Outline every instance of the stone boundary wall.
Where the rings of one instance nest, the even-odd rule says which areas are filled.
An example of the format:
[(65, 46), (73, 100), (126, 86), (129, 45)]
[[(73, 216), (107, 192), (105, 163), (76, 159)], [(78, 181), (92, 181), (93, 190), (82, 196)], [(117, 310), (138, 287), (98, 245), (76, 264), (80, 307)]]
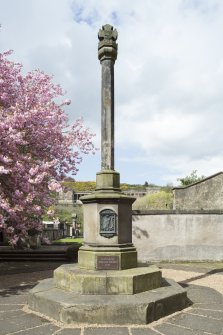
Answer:
[(173, 188), (174, 196), (174, 203), (173, 208), (176, 209), (192, 209), (190, 210), (196, 209), (200, 210), (207, 209), (205, 210), (223, 209), (223, 172), (218, 172), (220, 173), (215, 174), (193, 184), (186, 186)]
[(133, 244), (137, 247), (139, 260), (146, 261), (223, 261), (223, 210), (204, 210), (182, 211), (170, 210), (168, 211), (133, 211)]

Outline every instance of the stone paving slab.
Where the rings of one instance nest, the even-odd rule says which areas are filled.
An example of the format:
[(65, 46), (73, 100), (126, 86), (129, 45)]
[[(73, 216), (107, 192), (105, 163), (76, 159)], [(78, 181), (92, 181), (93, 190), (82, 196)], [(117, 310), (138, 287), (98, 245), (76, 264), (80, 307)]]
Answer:
[(132, 335), (157, 335), (159, 334), (155, 331), (151, 329), (147, 328), (132, 328), (131, 331)]
[[(25, 272), (23, 281), (19, 284), (22, 276), (17, 277), (17, 287), (12, 287), (4, 286), (7, 281), (2, 272), (0, 275), (0, 281), (2, 285), (0, 292), (0, 335), (56, 335), (150, 335), (223, 335), (223, 321), (222, 317), (223, 309), (223, 295), (211, 288), (187, 284), (188, 297), (195, 303), (185, 310), (174, 315), (166, 317), (149, 325), (141, 326), (112, 326), (106, 325), (98, 327), (94, 325), (90, 326), (82, 325), (65, 326), (60, 323), (56, 323), (52, 320), (32, 313), (27, 313), (26, 305), (30, 286), (23, 286), (22, 283), (27, 280), (28, 272)], [(17, 269), (13, 269), (15, 278), (19, 272), (19, 265)], [(45, 263), (42, 270), (46, 270), (47, 275), (47, 262)], [(35, 263), (33, 265), (30, 269), (35, 268)], [(38, 280), (39, 276), (37, 273), (36, 279)], [(37, 266), (41, 269), (41, 264)], [(35, 285), (36, 281), (31, 284)], [(24, 264), (23, 268), (26, 268)]]
[[(48, 325), (44, 325), (38, 326), (34, 328), (29, 328), (25, 330), (19, 331), (20, 332), (14, 334), (18, 335), (16, 334), (21, 335), (54, 335), (55, 333), (57, 334), (59, 333), (56, 333), (58, 329), (59, 328), (51, 324), (46, 324)], [(1, 331), (0, 329), (0, 333), (1, 335)], [(75, 332), (74, 335), (76, 335)], [(78, 333), (77, 335), (79, 335)]]
[(0, 303), (0, 313), (2, 312), (7, 313), (9, 311), (13, 311), (20, 310), (22, 309), (24, 305), (23, 304), (19, 305), (11, 304), (7, 305), (5, 304), (1, 305)]
[(0, 316), (0, 321), (11, 320), (13, 320), (15, 318), (20, 318), (25, 316), (28, 315), (21, 310), (16, 310), (18, 311), (8, 311), (5, 313), (1, 313)]
[(96, 327), (91, 327), (93, 328), (86, 328), (84, 332), (84, 335), (119, 335), (129, 335), (129, 332), (127, 327), (104, 327), (100, 328)]
[(190, 289), (188, 291), (188, 297), (193, 303), (197, 303), (202, 304), (202, 303), (207, 304), (211, 303), (211, 304), (215, 303), (219, 304), (223, 304), (223, 295), (222, 295), (218, 292), (215, 290), (211, 288), (206, 289), (208, 288), (202, 286), (190, 285)]
[[(81, 328), (66, 328), (62, 329), (58, 332), (57, 331), (56, 335), (80, 335), (81, 333)], [(46, 335), (45, 333), (44, 335)]]
[(184, 312), (179, 315), (168, 320), (168, 323), (172, 323), (172, 324), (181, 326), (183, 329), (183, 327), (196, 331), (207, 332), (213, 334), (220, 335), (222, 334), (223, 326), (223, 319), (222, 321), (216, 320), (211, 320), (210, 318), (204, 317), (198, 315), (194, 315), (186, 313), (185, 314)]
[(223, 311), (213, 310), (198, 308), (193, 308), (192, 312), (191, 313), (202, 316), (207, 317), (208, 317), (218, 320), (223, 320)]
[[(205, 332), (192, 329), (188, 329), (183, 327), (181, 327), (177, 325), (166, 323), (164, 322), (163, 324), (156, 327), (154, 328), (159, 331), (159, 334), (172, 335), (204, 335), (204, 333)], [(155, 334), (157, 335), (157, 333)]]
[[(48, 321), (35, 315), (36, 314), (29, 314), (23, 313), (19, 316), (19, 318), (17, 314), (16, 316), (6, 320), (0, 320), (0, 335), (5, 335), (11, 333), (33, 328), (37, 326), (41, 326), (44, 324), (48, 323)], [(32, 332), (29, 333), (32, 334)]]
[(195, 303), (194, 305), (193, 303), (193, 308), (200, 308), (204, 310), (206, 309), (208, 310), (219, 311), (223, 311), (223, 302), (222, 304), (214, 303)]

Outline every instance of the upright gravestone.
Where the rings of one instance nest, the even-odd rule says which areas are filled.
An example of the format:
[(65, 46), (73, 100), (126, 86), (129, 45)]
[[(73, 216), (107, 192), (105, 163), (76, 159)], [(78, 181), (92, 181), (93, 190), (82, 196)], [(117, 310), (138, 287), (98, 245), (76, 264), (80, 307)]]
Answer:
[(169, 282), (162, 287), (161, 280), (161, 272), (155, 265), (137, 265), (137, 250), (132, 243), (132, 211), (131, 207), (134, 199), (123, 194), (120, 189), (119, 173), (114, 170), (114, 64), (117, 57), (117, 32), (111, 25), (105, 24), (99, 32), (98, 56), (102, 67), (102, 86), (101, 90), (102, 98), (101, 119), (102, 123), (101, 132), (102, 150), (101, 169), (96, 178), (96, 189), (93, 194), (82, 197), (84, 213), (84, 243), (79, 251), (78, 264), (64, 264), (54, 271), (54, 278), (39, 283), (31, 292), (29, 299), (30, 308), (54, 318), (65, 323), (73, 323), (77, 322), (107, 324), (146, 324), (181, 309), (186, 306), (186, 292), (177, 283)]

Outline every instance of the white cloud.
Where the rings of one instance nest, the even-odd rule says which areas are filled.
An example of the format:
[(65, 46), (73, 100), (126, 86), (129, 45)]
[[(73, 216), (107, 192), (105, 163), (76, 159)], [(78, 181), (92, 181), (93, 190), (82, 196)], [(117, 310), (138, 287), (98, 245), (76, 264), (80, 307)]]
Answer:
[[(164, 183), (173, 181), (196, 168), (202, 174), (208, 175), (222, 170), (223, 158), (223, 148), (221, 135), (223, 131), (223, 96), (222, 91), (223, 69), (223, 46), (220, 33), (223, 29), (223, 4), (221, 0), (142, 0), (138, 1), (128, 0), (19, 0), (0, 0), (1, 22), (0, 46), (2, 50), (15, 49), (13, 59), (23, 63), (26, 70), (40, 68), (55, 76), (54, 80), (62, 85), (73, 102), (68, 110), (71, 120), (83, 114), (87, 124), (98, 134), (97, 143), (100, 139), (100, 66), (97, 56), (97, 33), (102, 24), (109, 23), (115, 25), (118, 31), (119, 54), (115, 67), (117, 168), (121, 173), (122, 180), (132, 182), (144, 182), (145, 178), (154, 183)], [(99, 167), (99, 154), (91, 165), (89, 157), (79, 174), (79, 179), (93, 179)]]

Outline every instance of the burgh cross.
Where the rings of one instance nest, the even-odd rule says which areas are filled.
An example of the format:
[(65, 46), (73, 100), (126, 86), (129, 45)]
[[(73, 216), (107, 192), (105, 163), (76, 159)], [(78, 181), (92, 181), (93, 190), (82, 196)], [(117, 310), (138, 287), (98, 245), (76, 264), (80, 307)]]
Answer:
[(117, 44), (116, 42), (118, 35), (117, 31), (110, 25), (106, 23), (99, 31), (98, 36), (99, 40), (98, 47), (98, 57), (101, 63), (102, 69), (102, 75), (101, 98), (101, 170), (114, 170), (114, 67), (115, 61), (117, 57)]

